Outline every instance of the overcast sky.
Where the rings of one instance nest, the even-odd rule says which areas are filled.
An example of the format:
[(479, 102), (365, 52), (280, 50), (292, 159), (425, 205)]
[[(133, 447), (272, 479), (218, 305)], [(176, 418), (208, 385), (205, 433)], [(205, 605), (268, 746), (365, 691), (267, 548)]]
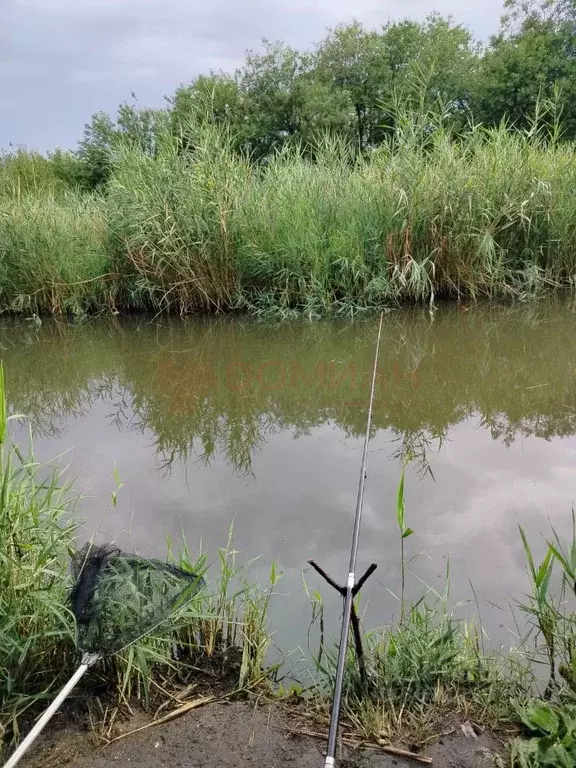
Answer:
[(374, 28), (390, 20), (408, 17), (420, 20), (435, 9), (468, 26), (478, 39), (485, 39), (497, 29), (503, 0), (474, 1), (451, 0), (0, 0), (0, 147), (7, 148), (10, 142), (44, 150), (55, 146), (74, 147), (90, 115), (99, 110), (114, 112), (118, 104), (135, 91), (142, 106), (162, 105), (163, 96), (201, 72), (217, 69), (233, 70), (241, 64), (245, 49), (258, 48), (261, 37), (285, 41), (297, 47), (307, 47), (322, 38), (325, 28), (356, 18)]

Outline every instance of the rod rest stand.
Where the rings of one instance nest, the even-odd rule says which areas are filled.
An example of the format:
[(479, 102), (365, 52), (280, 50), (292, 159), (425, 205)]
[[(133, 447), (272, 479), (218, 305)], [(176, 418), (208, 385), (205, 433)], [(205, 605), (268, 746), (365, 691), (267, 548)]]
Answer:
[[(351, 616), (351, 622), (353, 633), (356, 652), (361, 679), (364, 686), (368, 687), (368, 677), (366, 669), (359, 619), (354, 603), (352, 603)], [(343, 599), (346, 597), (347, 587), (340, 585), (331, 577), (313, 560), (307, 561), (326, 581), (331, 586), (340, 594)], [(352, 596), (355, 597), (367, 580), (377, 568), (377, 564), (372, 563), (360, 579), (355, 584), (352, 590)]]

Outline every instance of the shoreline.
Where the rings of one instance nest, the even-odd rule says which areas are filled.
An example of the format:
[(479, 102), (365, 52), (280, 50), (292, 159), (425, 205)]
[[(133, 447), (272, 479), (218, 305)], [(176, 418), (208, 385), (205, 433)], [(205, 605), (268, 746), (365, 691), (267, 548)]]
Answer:
[[(412, 747), (432, 743), (448, 718), (457, 727), (468, 722), (490, 734), (504, 730), (516, 735), (522, 722), (533, 739), (515, 743), (518, 749), (551, 737), (542, 733), (542, 716), (557, 724), (554, 736), (560, 749), (566, 737), (563, 724), (571, 714), (575, 697), (573, 641), (574, 612), (562, 596), (573, 589), (576, 545), (576, 519), (571, 539), (562, 542), (551, 530), (542, 562), (536, 560), (524, 530), (519, 530), (532, 590), (519, 607), (535, 625), (532, 638), (540, 658), (548, 662), (550, 679), (545, 696), (532, 702), (538, 691), (530, 671), (527, 646), (509, 654), (484, 653), (479, 622), (465, 623), (454, 619), (447, 592), (424, 590), (420, 600), (403, 603), (400, 620), (363, 635), (368, 680), (360, 674), (352, 651), (347, 658), (341, 722), (349, 739), (378, 746), (380, 741)], [(226, 545), (218, 550), (219, 570), (204, 589), (198, 591), (151, 634), (139, 635), (94, 667), (85, 681), (93, 692), (89, 719), (112, 732), (116, 716), (136, 700), (151, 714), (198, 696), (220, 695), (258, 699), (292, 697), (300, 702), (307, 724), (319, 723), (324, 731), (333, 689), (335, 657), (332, 637), (322, 641), (316, 658), (308, 659), (310, 686), (274, 687), (277, 668), (267, 666), (272, 638), (267, 615), (280, 575), (273, 564), (266, 584), (255, 583), (246, 565), (238, 561), (231, 534)], [(70, 608), (70, 555), (77, 530), (74, 515), (76, 496), (57, 469), (37, 463), (32, 452), (25, 457), (9, 439), (2, 370), (0, 367), (0, 477), (3, 488), (0, 527), (0, 592), (4, 622), (0, 630), (0, 660), (6, 671), (0, 678), (0, 748), (8, 752), (65, 682), (77, 663), (77, 624)], [(167, 562), (184, 572), (202, 575), (206, 572), (206, 555), (195, 556), (185, 550), (167, 552)], [(135, 621), (131, 601), (113, 601), (114, 624)], [(412, 532), (405, 526), (401, 478), (398, 495), (398, 535), (401, 542)], [(322, 597), (309, 594), (318, 616), (322, 615)], [(123, 579), (123, 588), (134, 584)]]
[[(21, 763), (23, 768), (56, 768), (61, 765), (73, 768), (103, 768), (108, 765), (130, 763), (147, 768), (158, 766), (177, 765), (183, 768), (205, 768), (295, 765), (299, 768), (317, 768), (322, 764), (325, 741), (319, 729), (316, 736), (311, 736), (312, 730), (302, 728), (290, 707), (281, 702), (260, 702), (256, 696), (253, 701), (214, 701), (188, 711), (170, 721), (157, 724), (139, 710), (117, 723), (106, 739), (83, 727), (79, 722), (68, 724), (62, 723), (50, 733), (43, 735), (41, 741)], [(438, 740), (407, 758), (378, 749), (348, 746), (347, 739), (341, 740), (339, 765), (349, 768), (406, 768), (424, 764), (427, 758), (440, 768), (492, 768), (506, 751), (505, 738), (467, 723), (453, 723), (447, 724)], [(409, 745), (403, 744), (396, 747), (408, 749)]]

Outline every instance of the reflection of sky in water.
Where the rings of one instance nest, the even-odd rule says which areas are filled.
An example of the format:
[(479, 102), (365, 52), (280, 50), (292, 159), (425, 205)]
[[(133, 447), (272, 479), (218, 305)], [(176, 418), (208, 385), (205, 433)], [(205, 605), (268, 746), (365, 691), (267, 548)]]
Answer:
[[(35, 440), (37, 456), (45, 460), (61, 452), (85, 497), (80, 506), (87, 520), (81, 535), (109, 539), (145, 555), (163, 556), (167, 536), (180, 543), (184, 532), (191, 550), (201, 545), (213, 562), (234, 521), (234, 543), (244, 560), (261, 554), (250, 573), (264, 583), (274, 558), (283, 572), (271, 618), (283, 649), (305, 644), (310, 611), (301, 577), (326, 597), (328, 627), (336, 629), (340, 601), (306, 564), (313, 557), (336, 579), (345, 579), (361, 458), (366, 399), (343, 388), (338, 377), (320, 385), (309, 375), (296, 385), (288, 383), (283, 389), (222, 386), (212, 393), (214, 380), (243, 354), (246, 366), (272, 368), (275, 360), (290, 368), (295, 360), (308, 374), (324, 359), (346, 365), (359, 359), (360, 378), (371, 366), (374, 327), (283, 326), (281, 331), (256, 326), (193, 324), (166, 328), (97, 326), (68, 331), (44, 329), (36, 339), (28, 334), (19, 348), (17, 334), (2, 333), (9, 382), (19, 382), (14, 408), (29, 411), (45, 432)], [(576, 356), (573, 312), (559, 307), (540, 318), (531, 307), (510, 317), (491, 310), (473, 318), (441, 313), (433, 325), (425, 312), (394, 316), (385, 330), (381, 369), (390, 375), (375, 410), (376, 433), (371, 440), (358, 573), (374, 561), (379, 567), (362, 592), (368, 626), (383, 623), (398, 612), (399, 546), (394, 507), (403, 450), (425, 451), (431, 472), (413, 463), (406, 478), (407, 522), (416, 532), (406, 543), (408, 557), (415, 555), (408, 580), (409, 594), (419, 596), (425, 584), (442, 590), (448, 560), (451, 568), (452, 600), (460, 617), (475, 612), (471, 581), (478, 597), (484, 624), (494, 644), (513, 642), (511, 613), (494, 608), (522, 596), (528, 585), (518, 527), (520, 522), (538, 546), (549, 533), (549, 519), (560, 533), (569, 533), (576, 494), (573, 360)], [(115, 464), (124, 483), (114, 509), (109, 504)], [(122, 396), (125, 400), (119, 421), (112, 417)], [(207, 463), (200, 458), (212, 443), (215, 451)], [(175, 459), (169, 466), (161, 465), (176, 445)], [(209, 388), (201, 378), (206, 368), (212, 371)], [(417, 382), (404, 372), (418, 369)], [(237, 456), (252, 463), (238, 467)], [(180, 454), (183, 445), (191, 448), (187, 457)], [(441, 445), (429, 437), (441, 434)]]
[[(217, 547), (224, 544), (231, 520), (235, 527), (234, 542), (243, 559), (263, 555), (251, 572), (265, 582), (271, 561), (277, 558), (283, 574), (272, 618), (283, 648), (305, 644), (310, 611), (301, 582), (304, 567), (308, 583), (325, 594), (330, 626), (338, 620), (338, 600), (307, 566), (307, 559), (315, 558), (336, 578), (345, 579), (362, 444), (360, 439), (348, 439), (340, 428), (328, 424), (311, 430), (309, 435), (295, 439), (288, 430), (272, 436), (254, 460), (252, 476), (239, 476), (221, 454), (207, 467), (198, 462), (177, 462), (169, 475), (155, 471), (151, 435), (113, 429), (105, 423), (106, 406), (100, 402), (80, 421), (62, 422), (66, 445), (74, 448), (65, 458), (86, 496), (81, 506), (88, 521), (82, 532), (88, 536), (98, 529), (101, 541), (114, 537), (124, 548), (133, 548), (143, 554), (163, 555), (167, 533), (178, 542), (183, 532), (193, 549), (201, 544), (213, 560)], [(527, 587), (522, 549), (517, 527), (520, 522), (537, 543), (551, 520), (559, 531), (569, 532), (571, 507), (576, 498), (576, 475), (573, 470), (576, 436), (548, 442), (538, 438), (525, 438), (508, 447), (492, 439), (473, 417), (451, 429), (440, 453), (428, 456), (435, 479), (408, 471), (406, 483), (407, 517), (416, 534), (407, 541), (408, 556), (416, 555), (408, 582), (411, 595), (419, 595), (423, 583), (442, 590), (447, 562), (451, 564), (452, 602), (472, 601), (471, 580), (480, 601), (486, 630), (496, 643), (514, 642), (500, 624), (512, 629), (511, 616), (488, 605), (506, 606), (512, 598), (519, 598)], [(358, 571), (375, 561), (379, 569), (363, 591), (363, 602), (369, 601), (366, 622), (371, 625), (382, 623), (398, 610), (391, 593), (397, 592), (399, 579), (397, 530), (395, 523), (395, 491), (401, 467), (389, 457), (395, 446), (392, 433), (380, 430), (371, 443)], [(115, 463), (124, 485), (119, 494), (117, 507), (107, 510)], [(54, 441), (37, 440), (39, 458), (54, 456)], [(471, 604), (456, 615), (473, 611)]]

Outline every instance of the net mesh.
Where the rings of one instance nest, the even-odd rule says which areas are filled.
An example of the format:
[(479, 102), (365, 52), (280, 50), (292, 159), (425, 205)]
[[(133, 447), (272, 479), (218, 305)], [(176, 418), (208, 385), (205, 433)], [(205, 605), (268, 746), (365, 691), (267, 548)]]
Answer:
[(204, 584), (202, 577), (161, 561), (146, 559), (132, 554), (128, 554), (109, 544), (99, 545), (87, 543), (72, 557), (72, 571), (75, 582), (71, 595), (71, 603), (78, 630), (78, 646), (83, 653), (96, 654), (103, 656), (115, 653), (130, 645), (167, 620), (173, 612), (190, 600)]

